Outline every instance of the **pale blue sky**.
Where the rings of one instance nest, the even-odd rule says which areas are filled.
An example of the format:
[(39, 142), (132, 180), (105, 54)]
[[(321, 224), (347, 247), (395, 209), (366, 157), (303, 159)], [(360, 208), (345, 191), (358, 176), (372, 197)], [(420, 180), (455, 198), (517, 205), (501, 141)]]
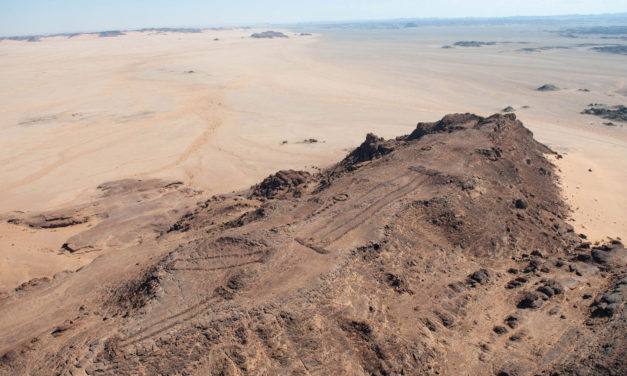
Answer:
[(202, 27), (274, 23), (402, 18), (429, 18), (527, 16), (575, 14), (593, 14), (627, 12), (627, 0), (402, 0), (203, 0), (4, 0), (0, 0), (0, 35), (46, 34), (59, 32), (96, 31), (119, 29), (134, 29), (146, 27)]

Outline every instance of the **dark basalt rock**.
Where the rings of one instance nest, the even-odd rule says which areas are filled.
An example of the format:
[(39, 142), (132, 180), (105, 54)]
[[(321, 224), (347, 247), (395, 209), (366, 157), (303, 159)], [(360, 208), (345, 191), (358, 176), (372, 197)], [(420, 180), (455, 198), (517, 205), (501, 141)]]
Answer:
[[(594, 103), (596, 104), (591, 104), (585, 109), (581, 113), (583, 114), (594, 115), (605, 119), (617, 121), (627, 122), (627, 107), (623, 105), (609, 106), (604, 105)], [(611, 125), (616, 125), (612, 123)]]
[(491, 278), (492, 274), (489, 270), (485, 269), (481, 269), (469, 275), (469, 283), (474, 286), (478, 285), (476, 284), (483, 285), (489, 283)]
[(350, 153), (341, 163), (347, 166), (352, 165), (371, 160), (381, 158), (381, 157), (394, 151), (397, 146), (397, 142), (392, 140), (386, 140), (371, 133), (368, 133), (364, 142), (357, 148)]
[(508, 283), (506, 286), (507, 289), (512, 289), (520, 287), (524, 284), (528, 282), (527, 278), (523, 277), (519, 277), (515, 279), (508, 282)]
[(253, 187), (251, 197), (255, 197), (274, 198), (280, 195), (292, 194), (297, 196), (299, 191), (298, 187), (306, 183), (311, 178), (311, 174), (305, 171), (283, 170), (269, 176), (259, 184)]
[(542, 293), (549, 297), (549, 298), (563, 293), (564, 291), (563, 287), (559, 283), (554, 280), (550, 280), (546, 282), (545, 283), (545, 284), (537, 289), (537, 291)]
[(535, 89), (538, 91), (558, 91), (559, 89), (558, 87), (552, 84), (545, 84)]
[(516, 314), (512, 314), (505, 319), (505, 323), (512, 329), (514, 329), (517, 327), (518, 327), (520, 320), (519, 316)]
[(616, 282), (616, 283), (612, 289), (599, 295), (594, 301), (591, 306), (592, 312), (591, 316), (594, 318), (607, 318), (612, 317), (616, 314), (627, 299), (627, 276)]
[(526, 201), (523, 199), (517, 199), (515, 202), (515, 208), (518, 209), (527, 209), (528, 205), (527, 201)]
[(518, 308), (527, 309), (536, 309), (541, 307), (543, 303), (544, 298), (543, 294), (533, 291), (525, 293), (519, 301), (517, 305)]

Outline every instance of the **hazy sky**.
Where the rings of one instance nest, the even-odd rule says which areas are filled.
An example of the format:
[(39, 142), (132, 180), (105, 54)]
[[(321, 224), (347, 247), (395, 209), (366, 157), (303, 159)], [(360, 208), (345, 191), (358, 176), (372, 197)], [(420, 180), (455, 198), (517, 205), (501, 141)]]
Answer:
[(627, 0), (399, 0), (203, 0), (4, 0), (0, 0), (0, 35), (14, 35), (82, 31), (98, 31), (116, 29), (133, 29), (145, 27), (196, 27), (293, 22), (400, 18), (522, 16), (576, 14), (591, 14), (627, 12)]

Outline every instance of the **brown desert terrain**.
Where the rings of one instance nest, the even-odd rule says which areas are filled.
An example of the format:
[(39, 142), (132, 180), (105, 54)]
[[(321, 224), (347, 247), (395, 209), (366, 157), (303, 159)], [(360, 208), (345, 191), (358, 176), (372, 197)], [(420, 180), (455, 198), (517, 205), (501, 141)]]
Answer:
[(86, 204), (43, 213), (24, 213), (5, 219), (13, 225), (38, 230), (93, 225), (66, 240), (62, 252), (76, 256), (97, 252), (98, 256), (88, 265), (55, 275), (52, 279), (30, 281), (5, 295), (0, 306), (1, 357), (0, 371), (7, 374), (235, 374), (490, 374), (507, 375), (566, 374), (624, 375), (627, 283), (627, 253), (619, 239), (603, 244), (585, 242), (566, 221), (569, 212), (557, 185), (557, 167), (547, 158), (555, 153), (537, 141), (513, 114), (484, 117), (456, 113), (433, 123), (420, 123), (411, 134), (387, 140), (371, 134), (338, 164), (314, 174), (303, 171), (280, 171), (245, 191), (209, 197), (178, 182), (154, 180), (126, 180), (99, 185), (99, 198)]
[(0, 246), (0, 374), (13, 375), (189, 375), (345, 374), (354, 375), (626, 375), (627, 255), (623, 243), (627, 228), (627, 135), (625, 113), (627, 66), (624, 55), (602, 36), (558, 33), (559, 28), (545, 24), (367, 29), (256, 30), (153, 29), (0, 40)]

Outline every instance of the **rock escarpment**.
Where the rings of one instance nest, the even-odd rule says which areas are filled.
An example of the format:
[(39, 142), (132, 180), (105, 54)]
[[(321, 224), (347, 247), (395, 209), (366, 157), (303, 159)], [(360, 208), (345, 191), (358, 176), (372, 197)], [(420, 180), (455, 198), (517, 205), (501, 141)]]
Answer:
[[(546, 158), (552, 151), (535, 140), (514, 114), (485, 117), (457, 113), (432, 123), (420, 123), (411, 134), (387, 141), (371, 134), (341, 162), (317, 174), (282, 170), (245, 192), (204, 198), (163, 231), (161, 226), (139, 242), (100, 251), (103, 255), (84, 269), (9, 296), (0, 309), (0, 332), (8, 333), (0, 341), (1, 373), (169, 374), (230, 375), (293, 374), (478, 374), (513, 375), (558, 374), (620, 374), (626, 372), (625, 249), (618, 238), (607, 244), (587, 244), (567, 222), (568, 208), (560, 196), (554, 165)], [(27, 310), (33, 303), (52, 300), (60, 290), (73, 292), (65, 301), (41, 308), (34, 323)], [(92, 234), (88, 241), (106, 245)]]

